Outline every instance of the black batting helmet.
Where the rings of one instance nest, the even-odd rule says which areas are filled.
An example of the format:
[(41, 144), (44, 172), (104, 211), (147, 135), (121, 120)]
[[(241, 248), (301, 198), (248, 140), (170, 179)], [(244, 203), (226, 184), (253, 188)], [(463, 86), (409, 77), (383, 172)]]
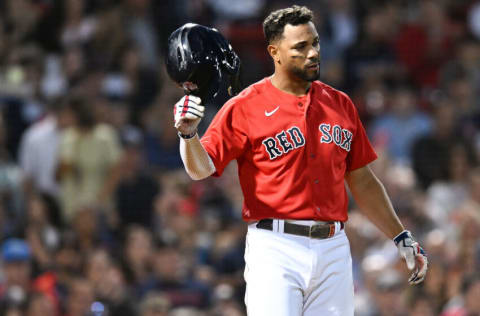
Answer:
[(230, 78), (229, 94), (234, 95), (238, 93), (240, 89), (240, 82), (239, 78), (240, 68), (240, 60), (228, 41), (215, 29), (192, 23), (187, 23), (173, 32), (168, 39), (168, 52), (166, 58), (166, 63), (167, 71), (172, 80), (173, 80), (182, 86), (186, 92), (200, 97), (204, 103), (211, 101), (216, 95), (220, 87), (222, 80), (226, 74)]

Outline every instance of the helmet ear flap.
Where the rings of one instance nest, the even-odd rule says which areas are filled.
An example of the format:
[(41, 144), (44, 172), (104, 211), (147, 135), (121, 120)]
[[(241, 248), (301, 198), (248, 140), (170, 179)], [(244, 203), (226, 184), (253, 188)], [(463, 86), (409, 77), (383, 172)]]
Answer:
[(228, 90), (229, 95), (232, 96), (237, 95), (241, 90), (242, 85), (241, 76), (241, 65), (239, 64), (237, 72), (229, 75), (230, 83)]
[(222, 70), (228, 74), (230, 83), (228, 88), (228, 92), (231, 97), (239, 93), (241, 89), (240, 71), (241, 67), (241, 60), (233, 49), (231, 45), (217, 30), (213, 28), (212, 33), (213, 39), (218, 47), (220, 59), (219, 64)]
[(238, 72), (240, 65), (240, 59), (233, 49), (231, 45), (216, 29), (212, 28), (212, 36), (214, 41), (218, 48), (219, 56), (221, 56), (220, 63), (223, 69), (230, 74), (234, 74)]
[(225, 61), (222, 65), (222, 69), (228, 74), (230, 83), (228, 90), (229, 96), (233, 96), (239, 93), (242, 85), (241, 80), (241, 61), (237, 54), (233, 50), (229, 44), (230, 50), (225, 52)]

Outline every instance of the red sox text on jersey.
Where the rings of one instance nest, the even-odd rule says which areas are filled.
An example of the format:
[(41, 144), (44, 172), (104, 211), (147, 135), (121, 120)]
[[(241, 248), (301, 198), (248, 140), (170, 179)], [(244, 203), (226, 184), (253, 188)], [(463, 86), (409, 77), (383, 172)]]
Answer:
[[(298, 127), (294, 126), (285, 131), (284, 129), (273, 137), (268, 137), (262, 142), (271, 160), (289, 152), (291, 150), (296, 149), (305, 145), (305, 139), (301, 131)], [(328, 144), (333, 142), (334, 144), (347, 151), (350, 151), (353, 133), (346, 129), (342, 129), (339, 125), (334, 125), (332, 129), (330, 124), (323, 123), (318, 126), (322, 134), (322, 136), (319, 142)], [(289, 135), (290, 141), (287, 136), (287, 135)]]

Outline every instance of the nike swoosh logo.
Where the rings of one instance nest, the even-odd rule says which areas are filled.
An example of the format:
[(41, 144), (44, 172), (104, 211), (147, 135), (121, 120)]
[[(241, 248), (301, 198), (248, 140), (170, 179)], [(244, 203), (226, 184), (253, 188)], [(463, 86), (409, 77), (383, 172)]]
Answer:
[(265, 109), (265, 116), (269, 117), (270, 116), (274, 114), (279, 108), (279, 106), (276, 107), (278, 108), (276, 108), (270, 112), (267, 112)]

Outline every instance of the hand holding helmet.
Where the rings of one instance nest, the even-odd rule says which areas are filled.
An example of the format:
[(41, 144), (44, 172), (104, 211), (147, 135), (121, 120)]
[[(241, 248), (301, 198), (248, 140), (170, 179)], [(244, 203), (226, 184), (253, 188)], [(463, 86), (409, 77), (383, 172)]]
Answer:
[(240, 66), (240, 60), (228, 41), (215, 29), (192, 23), (187, 23), (173, 32), (170, 36), (168, 42), (168, 53), (166, 57), (166, 63), (167, 71), (171, 79), (181, 86), (187, 94), (195, 95), (201, 98), (204, 104), (209, 103), (217, 94), (221, 83), (225, 76), (230, 78), (229, 92), (232, 96), (240, 91), (240, 82), (239, 78)]
[(178, 130), (180, 137), (187, 138), (192, 138), (196, 134), (198, 125), (203, 117), (204, 115), (204, 106), (201, 105), (201, 98), (191, 95), (186, 95), (177, 102), (174, 107), (174, 112), (175, 128)]

